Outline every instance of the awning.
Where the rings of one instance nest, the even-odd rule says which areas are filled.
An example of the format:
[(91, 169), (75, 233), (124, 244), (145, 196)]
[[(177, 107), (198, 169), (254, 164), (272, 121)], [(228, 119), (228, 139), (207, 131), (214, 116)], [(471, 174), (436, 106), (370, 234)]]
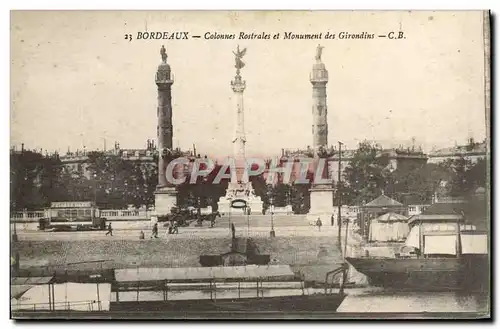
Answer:
[(32, 285), (11, 285), (11, 299), (18, 299), (27, 291), (33, 287)]
[(41, 285), (50, 283), (54, 277), (55, 276), (51, 276), (47, 277), (12, 277), (11, 280), (11, 285)]
[(254, 281), (259, 280), (263, 281), (284, 280), (292, 280), (295, 276), (289, 265), (251, 265), (247, 266), (217, 267), (170, 268), (148, 268), (126, 269), (119, 269), (115, 270), (115, 278), (117, 283), (148, 282), (156, 282), (160, 281), (175, 282), (199, 282), (222, 281)]

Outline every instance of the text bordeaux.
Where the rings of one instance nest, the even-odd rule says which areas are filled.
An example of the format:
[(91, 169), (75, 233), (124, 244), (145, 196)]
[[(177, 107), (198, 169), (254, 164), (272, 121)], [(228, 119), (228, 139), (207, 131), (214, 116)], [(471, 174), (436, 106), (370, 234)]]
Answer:
[(137, 40), (142, 40), (140, 39), (148, 40), (152, 39), (157, 40), (161, 39), (162, 40), (185, 40), (189, 38), (189, 32), (185, 32), (181, 31), (179, 32), (138, 32), (137, 35)]

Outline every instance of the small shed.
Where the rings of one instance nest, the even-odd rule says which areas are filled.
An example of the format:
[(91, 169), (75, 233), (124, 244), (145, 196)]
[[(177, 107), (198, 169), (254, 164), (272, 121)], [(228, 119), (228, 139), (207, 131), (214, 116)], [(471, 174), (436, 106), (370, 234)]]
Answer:
[(405, 216), (397, 213), (389, 212), (378, 217), (372, 220), (370, 224), (369, 231), (369, 235), (368, 240), (371, 242), (395, 242), (404, 241), (409, 233), (408, 218)]

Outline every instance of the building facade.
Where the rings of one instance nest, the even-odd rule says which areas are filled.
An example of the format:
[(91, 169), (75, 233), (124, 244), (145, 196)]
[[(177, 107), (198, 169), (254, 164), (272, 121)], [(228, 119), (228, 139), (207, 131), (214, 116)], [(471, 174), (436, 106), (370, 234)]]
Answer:
[(435, 150), (429, 153), (428, 163), (432, 163), (436, 164), (441, 163), (448, 160), (453, 160), (463, 158), (472, 162), (476, 164), (479, 159), (485, 159), (487, 151), (487, 147), (486, 140), (477, 143), (471, 137), (466, 145), (459, 145), (451, 147)]

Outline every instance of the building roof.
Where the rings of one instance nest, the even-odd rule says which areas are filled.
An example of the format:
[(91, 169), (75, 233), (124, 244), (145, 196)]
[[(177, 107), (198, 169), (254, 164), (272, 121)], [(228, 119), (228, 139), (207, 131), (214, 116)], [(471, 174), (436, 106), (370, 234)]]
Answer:
[(444, 148), (440, 149), (430, 152), (429, 156), (432, 157), (454, 156), (465, 155), (486, 154), (486, 142), (482, 142), (480, 143), (471, 143), (467, 145), (463, 145), (451, 147)]
[(407, 223), (411, 225), (417, 222), (455, 222), (464, 220), (462, 215), (454, 214), (420, 214), (411, 217)]
[(453, 202), (439, 203), (439, 202), (433, 204), (426, 209), (421, 213), (424, 215), (458, 215), (462, 216), (462, 214), (466, 209), (466, 203), (462, 202)]
[(391, 212), (384, 214), (375, 219), (376, 221), (381, 222), (407, 222), (409, 218), (403, 215)]
[(383, 194), (378, 197), (365, 205), (365, 207), (401, 207), (404, 205), (399, 202), (389, 197), (384, 194)]

